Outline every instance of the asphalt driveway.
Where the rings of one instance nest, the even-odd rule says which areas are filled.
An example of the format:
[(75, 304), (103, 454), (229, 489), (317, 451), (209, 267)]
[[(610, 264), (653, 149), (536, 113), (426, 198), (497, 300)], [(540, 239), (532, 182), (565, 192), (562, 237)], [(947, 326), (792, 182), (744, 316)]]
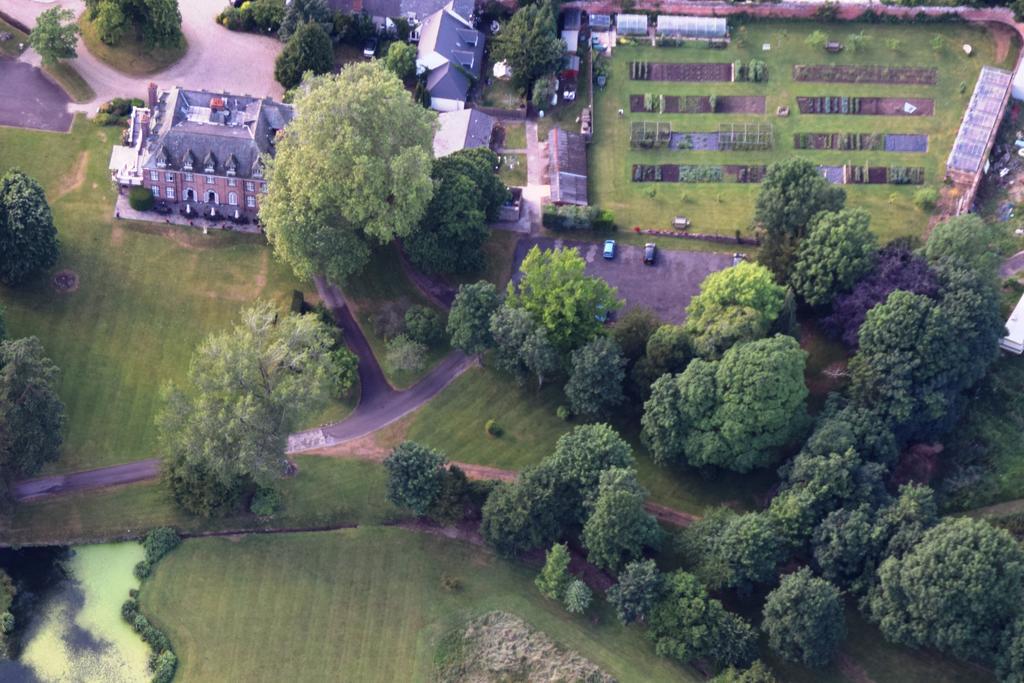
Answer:
[(72, 117), (67, 108), (69, 99), (62, 89), (50, 80), (37, 68), (25, 63), (5, 58), (0, 58), (0, 90), (4, 95), (0, 100), (0, 125), (60, 132), (66, 132), (71, 128)]
[(625, 301), (624, 310), (640, 306), (650, 308), (666, 322), (681, 323), (685, 317), (685, 309), (707, 274), (732, 266), (732, 253), (658, 250), (655, 266), (643, 265), (643, 247), (618, 244), (615, 259), (605, 260), (602, 256), (602, 244), (545, 238), (523, 238), (518, 242), (515, 257), (517, 282), (519, 277), (518, 269), (527, 252), (536, 244), (543, 249), (562, 247), (576, 248), (586, 261), (586, 274), (600, 277), (618, 289), (619, 297)]

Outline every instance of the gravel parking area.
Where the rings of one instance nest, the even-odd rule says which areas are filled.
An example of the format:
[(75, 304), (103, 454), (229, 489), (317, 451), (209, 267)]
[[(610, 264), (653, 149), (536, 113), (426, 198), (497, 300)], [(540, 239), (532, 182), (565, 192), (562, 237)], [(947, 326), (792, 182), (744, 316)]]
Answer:
[(655, 266), (644, 266), (642, 247), (618, 244), (614, 260), (605, 260), (602, 256), (602, 244), (545, 238), (522, 238), (517, 245), (515, 256), (516, 282), (519, 278), (519, 265), (531, 247), (537, 245), (544, 249), (563, 247), (576, 248), (586, 260), (586, 274), (601, 277), (618, 289), (619, 297), (625, 301), (624, 310), (640, 306), (650, 308), (666, 322), (679, 323), (685, 319), (685, 309), (694, 295), (698, 293), (700, 284), (708, 274), (732, 266), (732, 253), (695, 252), (658, 249)]
[(72, 117), (67, 108), (69, 99), (62, 89), (50, 80), (37, 68), (25, 63), (0, 57), (0, 83), (6, 96), (0, 98), (0, 125), (60, 132), (67, 132), (71, 128)]

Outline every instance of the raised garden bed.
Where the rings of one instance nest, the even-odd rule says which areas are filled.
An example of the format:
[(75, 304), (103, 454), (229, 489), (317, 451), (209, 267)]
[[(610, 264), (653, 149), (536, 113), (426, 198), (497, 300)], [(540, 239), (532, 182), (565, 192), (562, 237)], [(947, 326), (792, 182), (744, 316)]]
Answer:
[(795, 133), (794, 138), (794, 149), (861, 151), (911, 152), (927, 152), (928, 136), (917, 134), (824, 133), (823, 133)]
[(713, 113), (738, 114), (744, 113), (753, 114), (764, 114), (766, 109), (766, 98), (762, 96), (732, 95), (712, 96), (677, 96), (667, 95), (635, 94), (629, 96), (630, 113), (675, 113), (690, 114)]
[(935, 85), (937, 81), (937, 69), (932, 67), (896, 67), (884, 65), (829, 65), (825, 64), (798, 65), (793, 66), (793, 77), (794, 81), (852, 83), (869, 83), (895, 85)]
[(719, 134), (710, 132), (673, 132), (668, 145), (669, 149), (681, 150), (704, 151), (720, 151), (719, 138)]
[[(797, 97), (797, 103), (801, 114), (850, 115), (915, 116), (931, 116), (934, 112), (934, 101), (930, 98), (889, 98), (867, 97), (823, 96), (821, 97)], [(906, 104), (912, 105), (913, 111), (906, 111)]]
[(671, 182), (694, 183), (720, 183), (724, 182), (747, 183), (759, 183), (766, 173), (766, 166), (726, 165), (686, 165), (668, 164), (656, 165), (634, 164), (631, 169), (631, 178), (633, 182)]
[(732, 63), (669, 63), (647, 62), (630, 62), (630, 80), (666, 81), (671, 82), (732, 82), (733, 67)]
[(923, 167), (908, 167), (896, 166), (888, 167), (849, 165), (842, 166), (818, 166), (819, 170), (826, 179), (833, 184), (870, 184), (919, 185), (923, 184), (925, 175)]

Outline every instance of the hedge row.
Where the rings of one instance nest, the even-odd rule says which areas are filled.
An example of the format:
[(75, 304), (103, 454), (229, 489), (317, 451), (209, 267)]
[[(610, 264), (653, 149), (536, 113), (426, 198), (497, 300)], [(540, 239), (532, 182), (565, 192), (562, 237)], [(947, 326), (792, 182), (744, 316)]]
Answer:
[(542, 217), (542, 222), (545, 228), (556, 232), (581, 230), (610, 231), (615, 229), (614, 217), (612, 212), (595, 207), (544, 205)]

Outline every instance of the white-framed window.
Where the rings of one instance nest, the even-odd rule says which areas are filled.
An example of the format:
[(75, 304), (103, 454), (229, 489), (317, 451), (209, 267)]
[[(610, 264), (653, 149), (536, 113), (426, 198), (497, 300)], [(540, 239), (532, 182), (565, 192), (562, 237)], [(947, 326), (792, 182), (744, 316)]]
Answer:
[(255, 208), (256, 203), (255, 201), (255, 197), (251, 196), (247, 196), (246, 199), (246, 206), (249, 208)]
[(153, 186), (151, 189), (152, 193), (154, 197), (159, 198), (160, 196), (160, 188), (157, 186)]
[(267, 194), (268, 188), (267, 183), (263, 182), (265, 183), (261, 183), (261, 193)]
[(166, 182), (173, 182), (174, 180), (174, 174), (169, 172), (165, 174), (165, 178)]
[(167, 199), (175, 199), (175, 189), (172, 187), (168, 187), (166, 188), (165, 189), (165, 195)]
[(231, 187), (236, 187), (237, 185), (237, 179), (235, 178), (229, 178), (228, 181), (228, 186)]
[(150, 180), (155, 182), (160, 180), (159, 179), (159, 172), (151, 169), (150, 174)]
[(210, 175), (206, 175), (206, 184), (210, 185), (214, 184), (214, 177)]
[(248, 192), (254, 192), (255, 188), (254, 182), (250, 181), (246, 181), (245, 186), (245, 190)]
[(237, 194), (234, 192), (229, 192), (228, 197), (228, 201), (229, 205), (233, 206), (237, 206), (238, 202), (237, 201)]
[(185, 181), (189, 182), (193, 181), (193, 174), (190, 172), (186, 172), (185, 175)]

